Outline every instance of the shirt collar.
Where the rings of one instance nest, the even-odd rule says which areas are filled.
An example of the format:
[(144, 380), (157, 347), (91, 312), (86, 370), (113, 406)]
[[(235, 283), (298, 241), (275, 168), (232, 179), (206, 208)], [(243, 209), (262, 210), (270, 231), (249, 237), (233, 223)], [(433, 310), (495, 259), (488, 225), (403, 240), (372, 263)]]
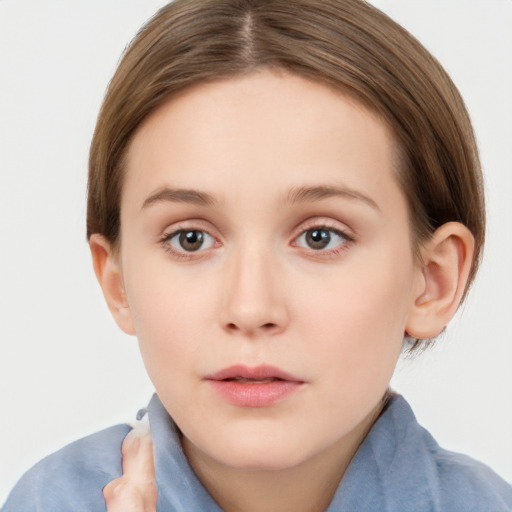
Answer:
[(157, 510), (171, 510), (175, 512), (223, 512), (200, 482), (188, 462), (182, 449), (179, 430), (165, 409), (156, 393), (152, 398), (148, 407), (151, 432), (154, 444), (155, 464), (155, 470), (158, 492)]
[[(425, 444), (432, 438), (418, 424), (410, 406), (400, 395), (392, 394), (389, 401), (352, 460), (326, 512), (358, 511), (363, 512), (398, 512), (414, 510), (430, 510), (435, 501), (437, 480), (432, 476), (436, 473), (431, 460), (426, 454), (430, 451)], [(155, 467), (158, 491), (158, 510), (172, 510), (178, 512), (223, 512), (200, 482), (188, 462), (182, 449), (179, 430), (155, 393), (148, 408), (151, 429), (155, 450)]]

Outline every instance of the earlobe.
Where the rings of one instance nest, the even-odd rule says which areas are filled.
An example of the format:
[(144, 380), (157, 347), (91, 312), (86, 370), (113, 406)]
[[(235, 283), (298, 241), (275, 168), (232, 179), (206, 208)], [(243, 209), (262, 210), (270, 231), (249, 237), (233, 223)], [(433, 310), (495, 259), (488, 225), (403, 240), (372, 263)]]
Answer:
[(108, 306), (118, 326), (127, 334), (134, 335), (135, 331), (127, 298), (124, 286), (119, 257), (114, 251), (110, 242), (103, 236), (99, 234), (94, 234), (90, 236), (89, 245), (91, 252), (95, 274), (99, 283)]
[(436, 230), (432, 237), (422, 248), (422, 262), (419, 269), (419, 285), (413, 298), (406, 328), (407, 333), (414, 338), (421, 339), (433, 338), (440, 334), (455, 313), (464, 294), (473, 262), (474, 246), (474, 237), (467, 227), (457, 222), (450, 222), (443, 225)]

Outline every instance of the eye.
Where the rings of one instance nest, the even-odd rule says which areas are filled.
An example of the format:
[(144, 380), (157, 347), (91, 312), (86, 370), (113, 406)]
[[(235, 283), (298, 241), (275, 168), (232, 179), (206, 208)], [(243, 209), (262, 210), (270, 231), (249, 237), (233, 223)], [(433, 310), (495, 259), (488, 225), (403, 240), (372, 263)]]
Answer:
[(350, 240), (350, 238), (340, 231), (332, 228), (324, 227), (315, 227), (304, 232), (298, 237), (297, 242), (298, 246), (319, 251), (339, 248), (342, 245)]
[(210, 235), (204, 231), (191, 229), (186, 230), (178, 230), (164, 237), (163, 242), (168, 243), (173, 250), (181, 252), (195, 252), (201, 249), (207, 249), (213, 246), (216, 240)]

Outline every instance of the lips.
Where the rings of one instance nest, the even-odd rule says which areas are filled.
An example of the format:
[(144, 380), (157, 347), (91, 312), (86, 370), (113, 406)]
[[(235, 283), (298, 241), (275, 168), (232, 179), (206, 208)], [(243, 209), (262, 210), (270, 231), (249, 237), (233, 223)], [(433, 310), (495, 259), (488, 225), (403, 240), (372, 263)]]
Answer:
[(304, 386), (303, 380), (276, 367), (268, 365), (262, 365), (255, 367), (250, 367), (242, 365), (236, 365), (225, 368), (204, 378), (222, 399), (233, 405), (241, 407), (268, 407), (282, 401)]

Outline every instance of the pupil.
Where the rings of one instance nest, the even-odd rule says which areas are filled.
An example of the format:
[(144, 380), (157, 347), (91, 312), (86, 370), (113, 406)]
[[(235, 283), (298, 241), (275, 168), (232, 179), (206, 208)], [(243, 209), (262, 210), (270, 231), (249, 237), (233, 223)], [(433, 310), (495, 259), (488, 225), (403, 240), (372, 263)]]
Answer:
[(321, 229), (315, 229), (307, 232), (306, 239), (311, 248), (316, 249), (321, 249), (327, 246), (331, 240), (331, 236), (328, 230)]
[(203, 242), (203, 236), (202, 232), (198, 231), (190, 231), (188, 232), (182, 232), (180, 235), (180, 245), (186, 250), (190, 251), (194, 251), (198, 250), (201, 246)]

